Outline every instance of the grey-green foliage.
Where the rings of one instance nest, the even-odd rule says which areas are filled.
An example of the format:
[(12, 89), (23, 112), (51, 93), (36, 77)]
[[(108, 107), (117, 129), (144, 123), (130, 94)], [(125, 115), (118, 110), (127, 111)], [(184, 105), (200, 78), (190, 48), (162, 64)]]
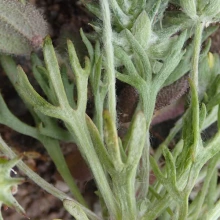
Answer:
[[(118, 220), (153, 219), (166, 217), (176, 219), (202, 219), (207, 207), (211, 209), (206, 216), (208, 220), (213, 216), (219, 216), (217, 198), (205, 200), (208, 195), (209, 183), (213, 185), (212, 194), (218, 193), (215, 181), (217, 173), (207, 174), (218, 162), (220, 132), (207, 142), (202, 142), (200, 133), (209, 122), (218, 120), (220, 126), (220, 114), (217, 113), (220, 100), (219, 89), (219, 57), (208, 54), (210, 43), (205, 41), (215, 28), (206, 28), (211, 23), (219, 20), (219, 7), (214, 7), (219, 0), (201, 1), (122, 0), (102, 0), (99, 4), (86, 2), (87, 8), (99, 18), (101, 24), (93, 24), (96, 33), (87, 36), (81, 31), (82, 39), (88, 49), (88, 56), (85, 60), (85, 67), (80, 64), (74, 45), (68, 40), (68, 50), (70, 66), (66, 66), (59, 60), (60, 56), (56, 54), (49, 36), (45, 39), (43, 48), (44, 58), (44, 64), (36, 55), (32, 56), (34, 76), (45, 94), (45, 98), (36, 92), (30, 83), (21, 67), (17, 68), (11, 58), (2, 55), (0, 58), (1, 64), (16, 90), (27, 105), (35, 121), (35, 126), (28, 126), (13, 115), (7, 107), (1, 96), (0, 123), (5, 124), (22, 133), (33, 137), (42, 142), (76, 198), (86, 206), (85, 202), (70, 175), (61, 153), (58, 141), (75, 142), (92, 172), (96, 182), (103, 211), (103, 218)], [(170, 85), (188, 72), (190, 77), (190, 103), (187, 110), (154, 155), (150, 156), (149, 128), (154, 115), (154, 109), (158, 92), (165, 86)], [(115, 91), (111, 91), (115, 84), (115, 76), (120, 80), (134, 87), (139, 95), (138, 106), (125, 136), (121, 138), (118, 134), (118, 125), (114, 114), (116, 110), (114, 105), (110, 105), (110, 98), (116, 104)], [(67, 198), (64, 202), (64, 206), (74, 217), (87, 219), (90, 215), (99, 220), (97, 216), (91, 215), (85, 207)], [(94, 97), (94, 115), (91, 119), (86, 113), (87, 97), (89, 83)], [(193, 189), (201, 179), (204, 181), (203, 192), (196, 194), (196, 198), (193, 200)], [(168, 146), (182, 128), (182, 133), (173, 151), (168, 150)], [(59, 119), (65, 124), (65, 130), (56, 125)], [(171, 1), (177, 10), (166, 9)], [(165, 166), (160, 165), (159, 157), (164, 158)], [(153, 183), (149, 181), (153, 171), (155, 179)], [(59, 198), (66, 199), (65, 197), (53, 193)], [(189, 204), (189, 199), (194, 201)], [(95, 43), (90, 42), (95, 39)]]
[(42, 15), (32, 4), (18, 1), (8, 0), (0, 0), (0, 39), (1, 37), (0, 46), (0, 51), (7, 54), (24, 55), (29, 55), (33, 49), (39, 49), (42, 45), (43, 39), (48, 33), (48, 29), (47, 24)]
[[(155, 1), (149, 0), (145, 1), (141, 0), (133, 1), (126, 0), (120, 1), (111, 0), (109, 3), (112, 9), (113, 40), (116, 52), (118, 52), (119, 47), (126, 52), (129, 58), (134, 57), (134, 65), (141, 66), (135, 62), (140, 62), (132, 50), (130, 43), (129, 43), (125, 33), (125, 28), (131, 31), (135, 38), (143, 48), (150, 62), (152, 67), (158, 66), (154, 73), (158, 72), (158, 68), (162, 68), (162, 64), (165, 58), (169, 55), (171, 48), (176, 46), (174, 44), (178, 37), (176, 33), (187, 29), (187, 36), (186, 40), (191, 38), (194, 34), (196, 21), (204, 22), (207, 27), (211, 22), (215, 22), (218, 17), (214, 11), (218, 9), (211, 7), (216, 4), (212, 2), (202, 1), (183, 1), (171, 1), (178, 9), (167, 10), (169, 1), (163, 1), (159, 0)], [(165, 84), (163, 86), (169, 85), (188, 72), (190, 67), (189, 65), (190, 61), (189, 60), (192, 55), (192, 45), (184, 45), (186, 53), (174, 70), (166, 80)], [(102, 14), (94, 12), (94, 8), (100, 12), (99, 4), (86, 2), (85, 6), (101, 20), (102, 20)], [(205, 39), (214, 31), (213, 26), (204, 31)], [(118, 54), (116, 53), (115, 66), (121, 66), (125, 65), (118, 58)], [(102, 33), (97, 22), (93, 25), (97, 25), (95, 29), (99, 35)], [(206, 16), (208, 10), (212, 10), (212, 16)], [(180, 6), (182, 6), (183, 10), (179, 10)], [(206, 4), (205, 8), (200, 5)], [(189, 11), (193, 9), (193, 13)], [(123, 24), (122, 26), (123, 21), (127, 21)], [(138, 69), (139, 73), (142, 70)], [(194, 16), (193, 18), (189, 16)]]

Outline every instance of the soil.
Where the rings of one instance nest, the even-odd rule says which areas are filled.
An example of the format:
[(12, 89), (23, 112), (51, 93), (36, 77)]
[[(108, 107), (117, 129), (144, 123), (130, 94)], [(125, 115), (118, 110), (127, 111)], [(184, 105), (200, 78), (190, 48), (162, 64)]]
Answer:
[[(55, 45), (61, 45), (66, 43), (60, 37), (65, 35), (72, 39), (77, 40), (78, 36), (78, 31), (82, 26), (85, 31), (89, 31), (91, 28), (88, 24), (90, 21), (95, 19), (84, 10), (83, 6), (79, 4), (77, 0), (31, 0), (31, 2), (37, 6), (43, 13), (50, 26), (50, 34)], [(2, 213), (5, 220), (24, 220), (28, 218), (35, 220), (49, 220), (58, 219), (69, 220), (74, 219), (64, 209), (61, 202), (51, 195), (45, 192), (35, 184), (28, 180), (19, 186), (18, 191), (15, 197), (17, 200), (26, 211), (27, 217), (23, 217), (12, 209), (2, 210)], [(68, 188), (59, 176), (53, 163), (42, 145), (34, 139), (20, 134), (3, 125), (0, 125), (0, 133), (4, 140), (19, 154), (24, 155), (25, 151), (24, 161), (36, 172), (43, 178), (68, 194), (70, 194)], [(22, 120), (29, 124), (33, 123), (32, 119), (24, 105), (16, 93), (3, 71), (0, 68), (0, 89), (8, 106), (13, 113)], [(155, 126), (151, 129), (151, 136), (152, 146), (156, 147), (165, 138), (175, 121), (174, 119)], [(91, 177), (87, 179), (79, 182), (79, 183), (84, 195), (93, 207), (94, 208), (97, 199), (94, 193), (96, 189), (95, 184)], [(73, 176), (77, 175), (78, 170), (73, 170), (76, 166), (75, 164), (71, 164), (71, 159), (77, 156), (81, 167), (84, 165), (75, 147), (70, 145), (62, 144), (62, 148), (67, 159), (67, 163), (72, 167)], [(18, 63), (20, 63), (27, 73), (31, 81), (34, 82), (29, 66), (29, 61), (25, 58), (16, 58)], [(220, 37), (220, 32), (214, 37), (214, 49), (219, 45)], [(124, 86), (119, 83), (120, 90)], [(24, 174), (18, 172), (19, 177)], [(64, 49), (62, 47), (58, 49)]]

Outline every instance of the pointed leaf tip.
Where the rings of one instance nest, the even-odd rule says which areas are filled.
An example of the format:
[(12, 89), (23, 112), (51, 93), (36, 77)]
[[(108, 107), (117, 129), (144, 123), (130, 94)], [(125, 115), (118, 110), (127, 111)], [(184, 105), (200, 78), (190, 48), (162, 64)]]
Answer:
[(44, 46), (48, 45), (52, 45), (52, 41), (49, 35), (47, 35), (44, 39), (44, 45), (43, 43)]

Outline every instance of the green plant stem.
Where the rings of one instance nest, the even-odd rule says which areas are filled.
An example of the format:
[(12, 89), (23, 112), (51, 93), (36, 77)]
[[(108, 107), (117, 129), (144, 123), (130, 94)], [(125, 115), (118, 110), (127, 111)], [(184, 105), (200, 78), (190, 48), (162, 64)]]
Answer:
[(179, 215), (177, 219), (180, 220), (185, 220), (187, 219), (188, 209), (188, 201), (189, 193), (187, 194), (186, 192), (185, 194), (182, 198), (182, 200), (178, 207), (179, 211), (178, 213)]
[(216, 167), (211, 178), (208, 188), (208, 193), (205, 199), (208, 209), (208, 210), (212, 208), (212, 206), (213, 208), (216, 201), (216, 198), (219, 198), (219, 193), (218, 186), (219, 188), (218, 181), (218, 170)]
[(147, 132), (149, 132), (150, 125), (153, 117), (154, 109), (156, 101), (156, 96), (152, 90), (146, 85), (145, 91), (142, 91), (140, 95), (140, 99), (142, 104), (143, 111), (145, 115), (146, 119), (146, 124)]
[(118, 219), (118, 213), (114, 199), (114, 196), (112, 192), (108, 183), (107, 178), (99, 159), (96, 153), (90, 137), (88, 129), (86, 124), (85, 117), (81, 112), (76, 112), (72, 111), (65, 114), (69, 116), (63, 117), (67, 120), (66, 123), (68, 129), (73, 135), (76, 140), (78, 146), (80, 151), (89, 165), (91, 169), (100, 191), (111, 215), (116, 219)]
[(116, 115), (117, 117), (116, 110), (116, 90), (115, 86), (116, 80), (114, 65), (114, 50), (112, 40), (112, 36), (111, 19), (111, 15), (108, 0), (100, 0), (101, 10), (102, 10), (103, 28), (103, 38), (104, 46), (106, 57), (105, 63), (106, 67), (106, 71), (108, 78), (108, 83), (109, 87), (108, 92), (108, 109), (111, 115), (112, 120), (116, 125)]
[(102, 118), (103, 112), (103, 105), (104, 101), (103, 97), (101, 97), (100, 93), (97, 92), (94, 99), (95, 104), (95, 108), (94, 119), (93, 119), (100, 134), (101, 139), (103, 140), (104, 135), (103, 132), (103, 116)]
[(146, 138), (146, 123), (144, 114), (142, 112), (138, 112), (132, 120), (131, 124), (126, 136), (123, 141), (123, 145), (127, 152), (127, 159), (124, 159), (125, 162), (122, 164), (119, 163), (115, 165), (115, 169), (109, 172), (112, 179), (112, 186), (115, 197), (118, 202), (120, 209), (120, 219), (124, 219), (133, 220), (137, 219), (136, 200), (136, 191), (135, 187), (136, 175), (139, 164), (142, 154)]
[(193, 59), (192, 68), (191, 77), (194, 83), (197, 90), (198, 92), (198, 82), (199, 62), (200, 53), (201, 49), (202, 39), (202, 35), (204, 27), (204, 23), (201, 23), (200, 21), (198, 22), (197, 23), (195, 33), (194, 42), (194, 46)]
[(220, 200), (219, 200), (212, 209), (208, 210), (208, 211), (203, 219), (205, 220), (209, 220), (213, 219), (211, 220), (219, 219), (220, 215)]
[(199, 116), (200, 111), (199, 106), (198, 92), (198, 88), (195, 86), (195, 82), (190, 80), (189, 79), (190, 84), (191, 94), (191, 103), (190, 110), (192, 113), (192, 124), (193, 140), (193, 144), (191, 148), (191, 154), (192, 160), (193, 162), (196, 156), (196, 154), (201, 148), (199, 147), (201, 147), (199, 142), (201, 138), (200, 133), (200, 121)]
[(140, 168), (140, 175), (139, 173), (140, 179), (140, 186), (138, 194), (138, 198), (141, 199), (142, 199), (146, 198), (148, 191), (149, 186), (150, 170), (149, 156), (150, 154), (150, 136), (148, 131), (146, 137), (145, 145), (143, 149)]
[[(23, 172), (32, 180), (39, 186), (43, 189), (49, 193), (62, 201), (66, 199), (73, 201), (76, 204), (82, 208), (82, 209), (91, 219), (96, 220), (101, 220), (98, 216), (82, 205), (76, 201), (71, 198), (67, 195), (56, 188), (52, 185), (47, 182), (29, 168), (24, 162), (20, 161), (17, 165), (19, 169)], [(11, 159), (18, 157), (4, 141), (0, 136), (0, 150), (3, 154)]]
[[(193, 212), (192, 216), (189, 216), (193, 219), (198, 219), (202, 209), (202, 206), (205, 200), (205, 196), (209, 193), (208, 191), (211, 179), (212, 179), (213, 173), (214, 173), (216, 169), (216, 165), (219, 160), (219, 154), (217, 154), (210, 162), (210, 163), (207, 169), (207, 172), (205, 180), (203, 184), (203, 186), (198, 195), (196, 195), (200, 198), (197, 201), (196, 208)], [(194, 200), (196, 200), (195, 198)]]
[(184, 195), (182, 204), (180, 204), (179, 209), (179, 218), (180, 220), (184, 220), (187, 218), (188, 210), (188, 198), (197, 178), (199, 174), (201, 168), (198, 168), (199, 160), (197, 163), (194, 161), (198, 159), (197, 154), (199, 154), (202, 149), (202, 147), (199, 142), (201, 138), (200, 136), (199, 117), (199, 109), (198, 90), (199, 92), (198, 82), (199, 58), (201, 49), (202, 37), (203, 30), (204, 26), (204, 24), (199, 22), (200, 23), (197, 23), (194, 40), (194, 47), (192, 65), (192, 69), (191, 76), (192, 80), (190, 80), (191, 94), (191, 103), (190, 110), (192, 113), (192, 122), (193, 142), (191, 148), (191, 160), (192, 162), (188, 179), (187, 184), (183, 192)]
[(130, 170), (129, 172), (127, 171), (119, 173), (113, 177), (112, 178), (114, 193), (116, 196), (117, 200), (116, 200), (120, 205), (120, 219), (133, 220), (135, 220), (137, 216), (136, 215), (136, 203), (134, 187), (134, 182), (136, 171), (137, 170)]

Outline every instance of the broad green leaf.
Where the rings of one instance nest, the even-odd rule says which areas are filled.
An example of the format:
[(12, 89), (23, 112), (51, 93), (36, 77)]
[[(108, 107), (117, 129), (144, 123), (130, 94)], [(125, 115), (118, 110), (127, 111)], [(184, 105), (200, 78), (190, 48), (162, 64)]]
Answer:
[(195, 19), (197, 17), (196, 4), (196, 0), (180, 0), (180, 3), (183, 9), (187, 15), (193, 19)]
[(143, 11), (138, 17), (134, 23), (133, 27), (132, 28), (132, 32), (134, 36), (139, 43), (143, 48), (146, 48), (148, 44), (148, 42), (151, 36), (151, 23), (149, 18), (146, 12), (147, 11)]

